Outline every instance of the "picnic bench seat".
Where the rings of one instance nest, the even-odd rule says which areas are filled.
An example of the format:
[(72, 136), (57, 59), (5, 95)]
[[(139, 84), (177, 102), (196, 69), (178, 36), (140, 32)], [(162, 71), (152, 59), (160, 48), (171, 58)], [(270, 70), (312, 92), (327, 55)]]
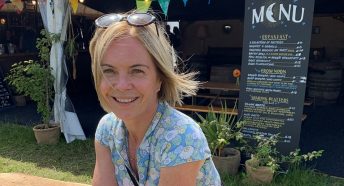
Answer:
[(215, 113), (223, 113), (237, 115), (238, 113), (237, 109), (229, 108), (224, 112), (224, 110), (220, 107), (214, 107), (195, 105), (189, 105), (183, 104), (185, 105), (177, 105), (174, 107), (178, 110), (184, 111), (201, 112), (208, 112), (213, 111)]
[(197, 94), (199, 95), (194, 95), (194, 97), (201, 98), (212, 99), (227, 100), (237, 100), (240, 98), (238, 97), (233, 97), (225, 96), (210, 94)]

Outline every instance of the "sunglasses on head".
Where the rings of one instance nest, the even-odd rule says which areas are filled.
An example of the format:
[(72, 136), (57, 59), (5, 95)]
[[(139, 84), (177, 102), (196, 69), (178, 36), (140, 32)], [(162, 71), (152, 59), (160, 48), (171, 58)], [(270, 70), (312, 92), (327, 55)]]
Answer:
[(153, 23), (155, 23), (157, 33), (158, 37), (159, 35), (158, 29), (156, 23), (157, 20), (155, 16), (149, 13), (134, 13), (136, 12), (133, 13), (126, 16), (121, 14), (112, 13), (103, 15), (95, 20), (95, 23), (97, 27), (102, 28), (107, 28), (111, 25), (122, 21), (127, 21), (128, 24), (132, 26), (141, 27), (143, 27)]

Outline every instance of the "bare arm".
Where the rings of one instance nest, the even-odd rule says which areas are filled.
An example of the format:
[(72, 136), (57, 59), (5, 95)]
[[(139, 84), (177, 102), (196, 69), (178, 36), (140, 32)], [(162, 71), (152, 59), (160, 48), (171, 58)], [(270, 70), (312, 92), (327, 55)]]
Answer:
[(110, 150), (102, 145), (97, 141), (95, 141), (96, 162), (95, 165), (93, 176), (92, 185), (95, 186), (117, 186), (117, 182), (115, 176), (115, 169), (113, 163), (112, 164), (111, 154)]
[(198, 175), (200, 169), (204, 163), (204, 160), (199, 160), (201, 161), (197, 161), (183, 164), (171, 167), (165, 167), (161, 168), (160, 180), (159, 181), (159, 186), (176, 186), (174, 185), (183, 186), (189, 186), (196, 185), (196, 178)]

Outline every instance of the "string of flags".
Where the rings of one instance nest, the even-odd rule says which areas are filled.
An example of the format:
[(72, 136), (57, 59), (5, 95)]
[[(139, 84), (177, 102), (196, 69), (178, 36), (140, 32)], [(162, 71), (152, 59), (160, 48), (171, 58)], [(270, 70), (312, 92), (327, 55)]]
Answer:
[(12, 6), (11, 8), (15, 9), (17, 12), (18, 13), (22, 12), (22, 11), (24, 7), (24, 2), (21, 1), (23, 0), (0, 0), (0, 10), (6, 6)]
[[(136, 0), (137, 11), (138, 10), (140, 12), (147, 12), (150, 6), (152, 1), (158, 1), (160, 6), (164, 13), (166, 17), (168, 13), (168, 8), (170, 1), (171, 0)], [(187, 5), (188, 0), (183, 0), (184, 6), (188, 6)], [(208, 0), (208, 4), (211, 4), (211, 0)]]
[[(3, 8), (11, 9), (16, 11), (17, 13), (21, 13), (23, 11), (24, 7), (24, 1), (20, 0), (0, 0), (0, 11)], [(73, 13), (76, 13), (78, 8), (79, 0), (69, 0), (69, 2), (71, 6)]]
[[(152, 1), (158, 1), (159, 4), (164, 14), (167, 16), (168, 12), (168, 8), (171, 0), (136, 0), (137, 11), (145, 13), (146, 12), (147, 12), (151, 5)], [(16, 10), (19, 13), (23, 10), (24, 6), (24, 2), (21, 0), (0, 0), (0, 11), (5, 5), (6, 4), (11, 4)], [(78, 8), (79, 1), (77, 0), (69, 0), (73, 13), (76, 13)], [(184, 6), (187, 6), (188, 0), (183, 0)], [(210, 4), (212, 0), (208, 0), (208, 4)]]

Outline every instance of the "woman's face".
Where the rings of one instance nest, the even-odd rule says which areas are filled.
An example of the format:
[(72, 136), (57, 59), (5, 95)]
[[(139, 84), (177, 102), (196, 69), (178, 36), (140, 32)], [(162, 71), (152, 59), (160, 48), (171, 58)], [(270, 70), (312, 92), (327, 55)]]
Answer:
[(104, 55), (101, 65), (101, 69), (103, 74), (100, 86), (100, 90), (101, 94), (106, 101), (111, 110), (118, 117), (125, 121), (134, 120), (142, 120), (146, 117), (150, 117), (155, 113), (158, 100), (158, 93), (160, 89), (161, 82), (158, 76), (157, 70), (153, 60), (146, 49), (139, 40), (131, 37), (127, 37), (119, 40), (113, 41), (108, 48)]

